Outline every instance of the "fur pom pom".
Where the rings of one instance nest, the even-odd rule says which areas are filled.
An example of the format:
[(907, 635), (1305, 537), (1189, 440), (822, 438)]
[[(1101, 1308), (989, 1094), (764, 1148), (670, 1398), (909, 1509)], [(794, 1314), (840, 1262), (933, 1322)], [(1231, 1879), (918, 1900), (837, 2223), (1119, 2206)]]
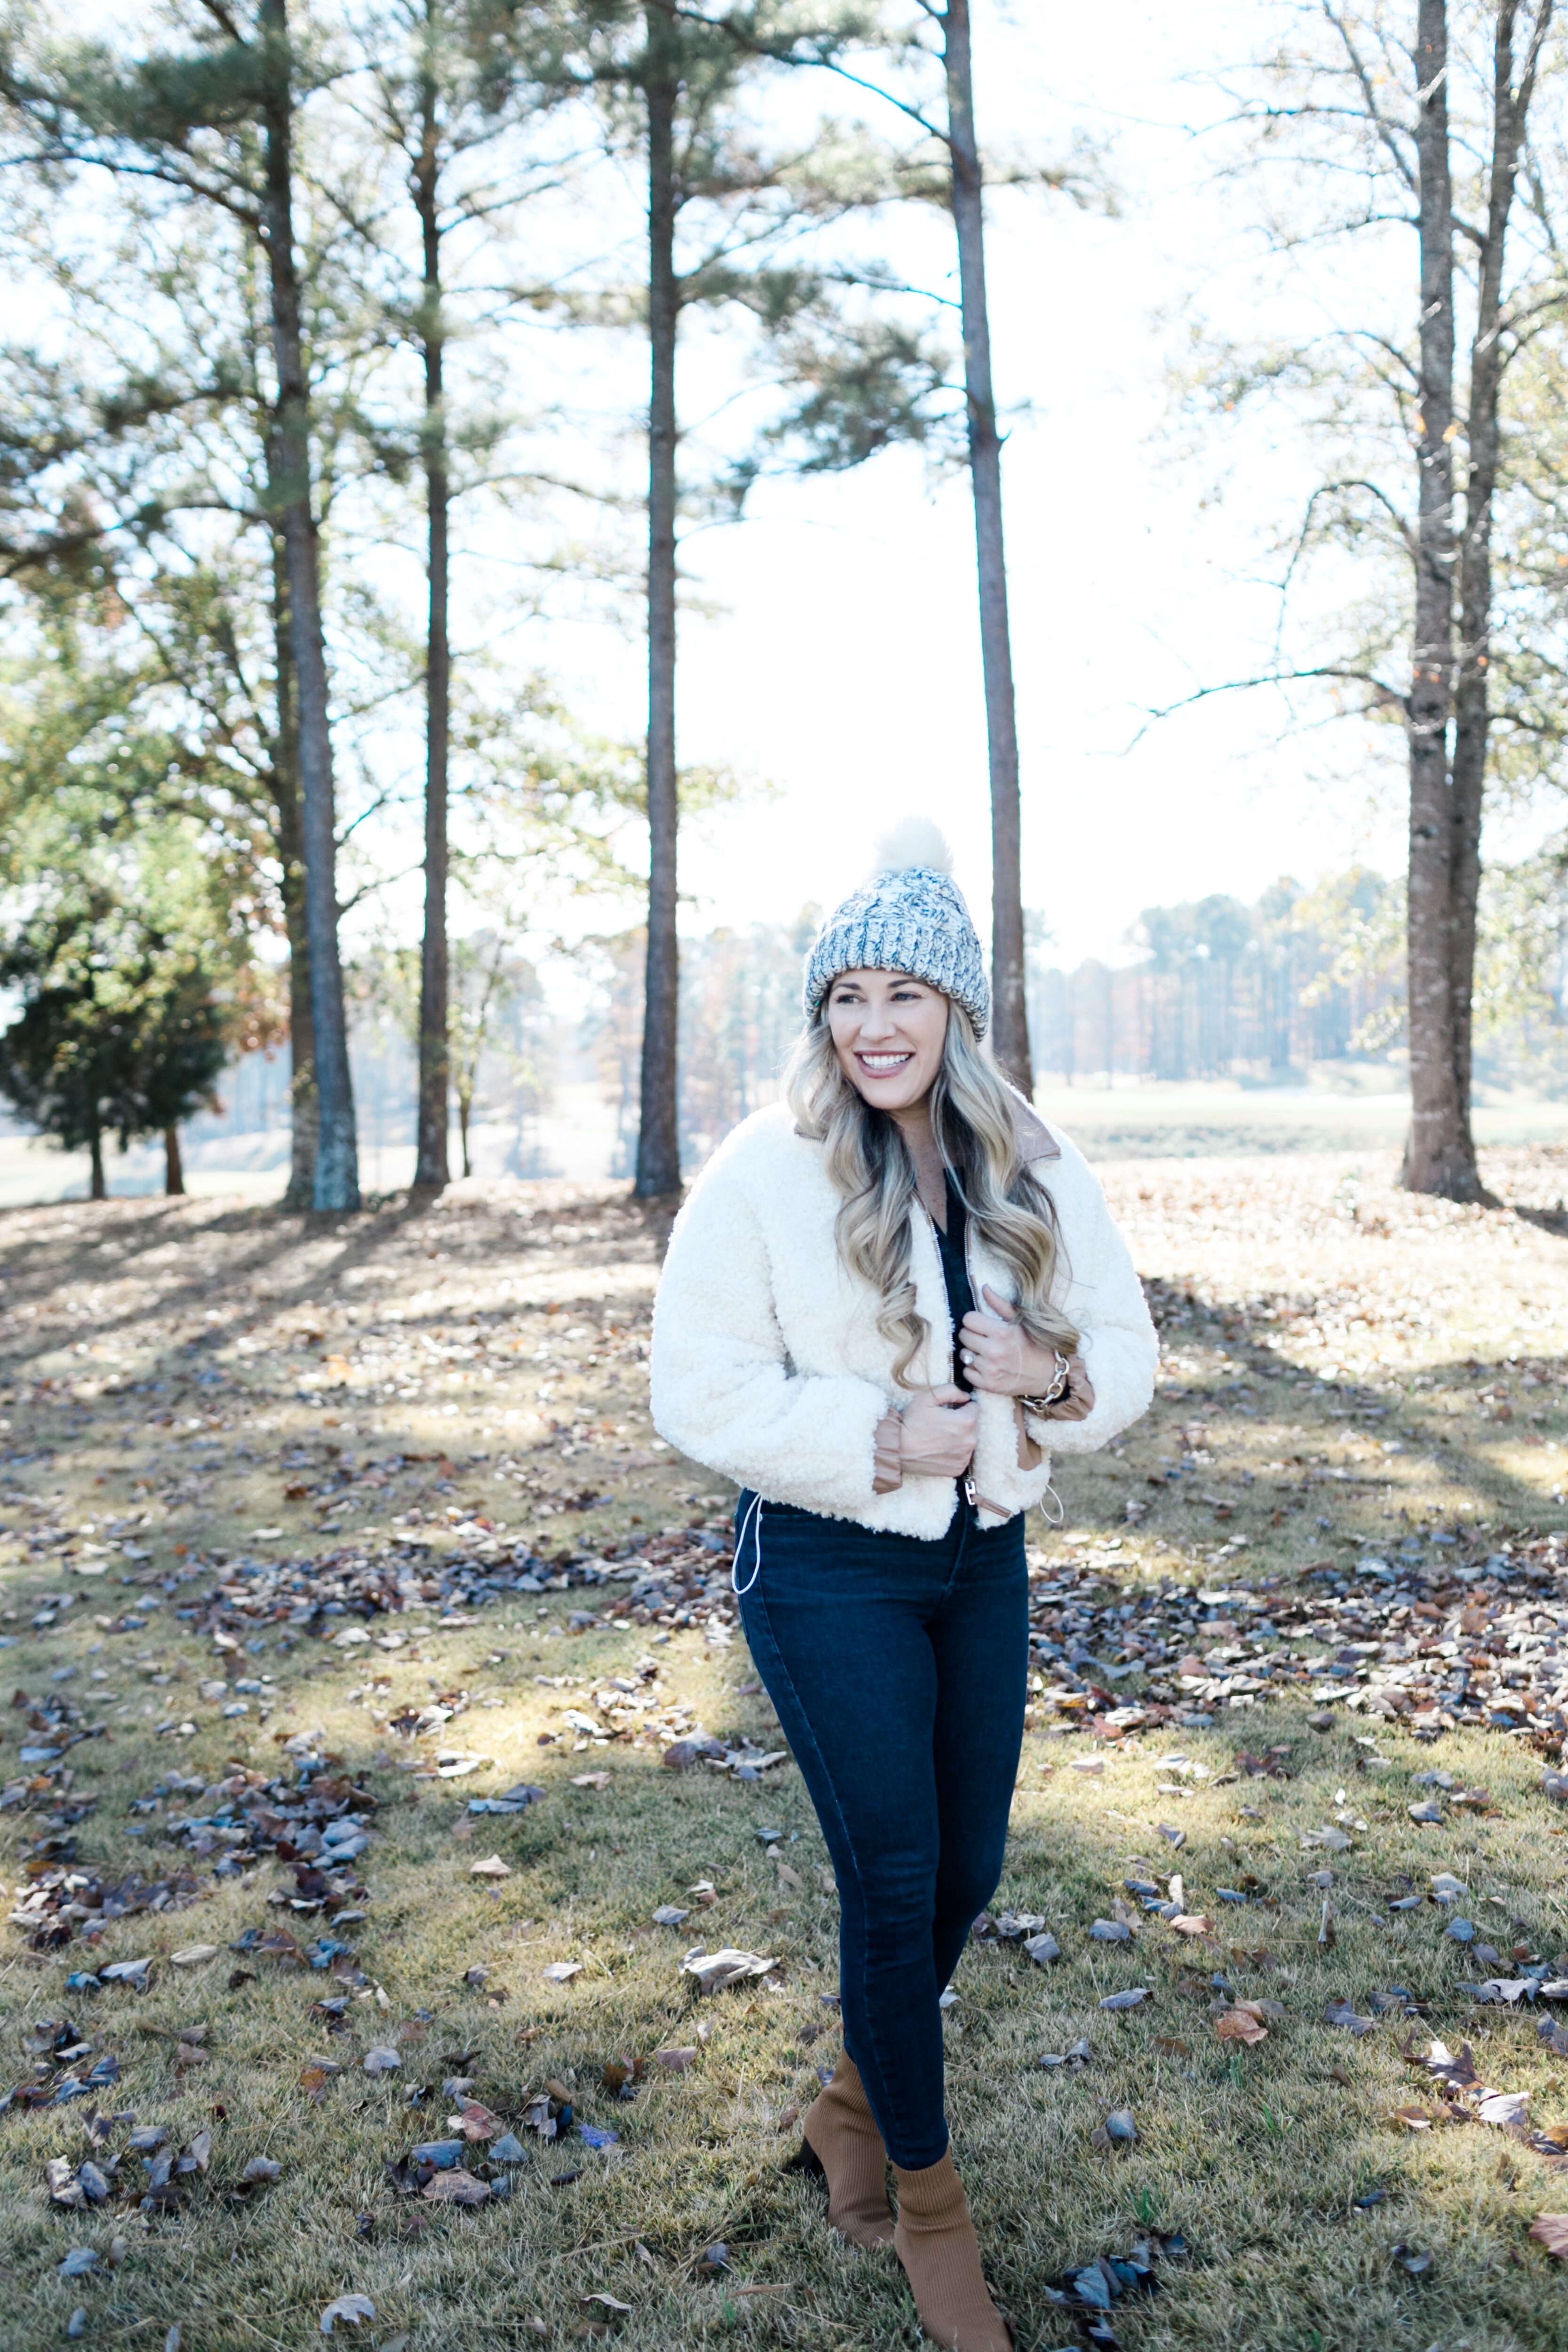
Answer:
[(939, 826), (930, 818), (912, 816), (901, 820), (880, 837), (876, 845), (871, 869), (875, 877), (918, 867), (951, 876), (954, 854)]

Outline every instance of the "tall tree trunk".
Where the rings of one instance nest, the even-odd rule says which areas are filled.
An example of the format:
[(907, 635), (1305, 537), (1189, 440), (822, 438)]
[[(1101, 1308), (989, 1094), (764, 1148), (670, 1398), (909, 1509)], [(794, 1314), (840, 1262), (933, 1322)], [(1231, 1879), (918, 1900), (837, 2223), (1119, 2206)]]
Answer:
[(165, 1160), (165, 1196), (184, 1196), (185, 1191), (177, 1124), (171, 1123), (163, 1129), (163, 1139)]
[[(286, 1209), (308, 1209), (313, 1201), (317, 1121), (302, 819), (299, 772), (299, 732), (288, 593), (287, 555), (280, 529), (272, 531), (272, 607), (275, 677), (275, 723), (272, 748), (272, 779), (285, 929), (289, 950), (290, 1076), (290, 1174), (282, 1201)], [(269, 445), (269, 476), (274, 472)]]
[(466, 1181), (472, 1174), (469, 1141), (469, 1128), (471, 1113), (471, 1097), (464, 1091), (458, 1090), (458, 1106), (459, 1121), (462, 1174)]
[(101, 1132), (95, 1128), (89, 1138), (90, 1175), (89, 1181), (89, 1198), (94, 1201), (101, 1201), (107, 1198)]
[(992, 820), (994, 1045), (999, 1061), (1026, 1095), (1033, 1091), (1026, 995), (1026, 960), (1021, 882), (1021, 821), (1018, 752), (1004, 540), (999, 436), (993, 383), (984, 247), (983, 181), (974, 125), (969, 0), (949, 0), (942, 16), (952, 168), (952, 199), (958, 247), (969, 453), (974, 512)]
[(449, 717), (448, 552), (449, 483), (443, 379), (444, 360), (437, 112), (435, 84), (426, 78), (422, 91), (423, 142), (412, 181), (423, 246), (422, 340), (425, 367), (424, 460), (427, 502), (428, 592), (426, 671), (427, 743), (426, 799), (425, 900), (418, 1045), (419, 1066), (416, 1186), (438, 1191), (448, 1181), (447, 1141), (450, 1086), (447, 933), (447, 929)]
[(674, 263), (674, 126), (679, 82), (663, 11), (652, 4), (645, 10), (648, 157), (650, 399), (649, 414), (648, 709), (647, 781), (650, 863), (640, 1088), (640, 1119), (635, 1186), (637, 1196), (658, 1196), (679, 1189), (680, 1179), (678, 1110), (679, 958), (677, 930), (678, 796), (675, 735), (677, 449), (675, 368), (679, 302)]
[(291, 638), (300, 723), (299, 750), (315, 1071), (319, 1121), (312, 1204), (317, 1210), (354, 1210), (360, 1203), (355, 1122), (338, 938), (335, 818), (326, 661), (321, 605), (319, 547), (310, 496), (310, 416), (301, 341), (300, 290), (292, 220), (292, 64), (286, 0), (260, 0), (266, 184), (264, 211), (278, 391), (278, 441), (281, 476), (281, 525), (287, 552)]
[(1514, 85), (1514, 37), (1519, 17), (1518, 0), (1500, 0), (1494, 31), (1493, 125), (1486, 232), (1480, 257), (1474, 338), (1470, 357), (1465, 524), (1458, 562), (1460, 632), (1456, 684), (1451, 820), (1453, 875), (1450, 960), (1459, 1087), (1468, 1122), (1472, 1071), (1472, 1006), (1480, 866), (1480, 838), (1489, 724), (1489, 642), (1492, 594), (1490, 541), (1500, 457), (1499, 408), (1502, 372), (1501, 294), (1506, 238), (1538, 62), (1553, 15), (1552, 0), (1540, 1), (1517, 90)]
[(1451, 962), (1454, 864), (1448, 734), (1454, 672), (1453, 390), (1454, 352), (1452, 198), (1447, 98), (1447, 0), (1418, 0), (1416, 53), (1420, 278), (1420, 400), (1415, 639), (1408, 714), (1410, 786), (1407, 935), (1408, 1015), (1412, 1117), (1401, 1179), (1406, 1189), (1459, 1199), (1477, 1198), (1479, 1188), (1459, 1071)]

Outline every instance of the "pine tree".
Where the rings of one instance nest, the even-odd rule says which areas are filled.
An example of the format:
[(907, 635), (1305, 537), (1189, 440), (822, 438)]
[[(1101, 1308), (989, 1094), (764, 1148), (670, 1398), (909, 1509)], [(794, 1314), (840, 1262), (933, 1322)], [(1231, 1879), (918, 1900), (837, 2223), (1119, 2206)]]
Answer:
[(16, 151), (57, 169), (94, 167), (153, 178), (192, 203), (215, 205), (243, 226), (265, 257), (276, 380), (272, 485), (287, 574), (292, 689), (298, 714), (298, 756), (318, 1125), (313, 1205), (337, 1211), (358, 1206), (357, 1145), (339, 953), (335, 813), (318, 529), (312, 497), (311, 417), (302, 337), (301, 289), (295, 226), (295, 143), (299, 107), (310, 77), (292, 37), (288, 0), (256, 0), (250, 16), (189, 6), (176, 16), (184, 45), (128, 57), (100, 43), (52, 44), (28, 21), (14, 22), (0, 49), (0, 96), (10, 117)]
[[(391, 0), (353, 20), (369, 97), (356, 106), (373, 141), (395, 159), (401, 194), (414, 216), (417, 254), (404, 261), (397, 205), (386, 204), (363, 226), (375, 252), (384, 312), (395, 340), (416, 352), (422, 378), (416, 458), (424, 484), (427, 584), (426, 661), (425, 900), (417, 1047), (419, 1066), (416, 1187), (438, 1191), (448, 1181), (447, 1140), (453, 1078), (447, 924), (452, 735), (451, 571), (454, 506), (479, 485), (505, 430), (500, 419), (455, 421), (447, 358), (454, 333), (496, 321), (477, 315), (454, 279), (453, 246), (483, 251), (493, 289), (498, 246), (534, 187), (552, 183), (552, 166), (531, 151), (526, 132), (573, 86), (562, 65), (572, 12), (553, 0)], [(388, 456), (395, 436), (383, 431), (382, 452)]]

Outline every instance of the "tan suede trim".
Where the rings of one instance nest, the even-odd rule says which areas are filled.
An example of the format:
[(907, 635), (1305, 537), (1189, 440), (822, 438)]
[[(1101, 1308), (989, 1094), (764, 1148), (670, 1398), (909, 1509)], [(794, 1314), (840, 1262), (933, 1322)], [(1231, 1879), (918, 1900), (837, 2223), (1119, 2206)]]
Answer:
[(1044, 1159), (1060, 1159), (1060, 1145), (1032, 1108), (1017, 1096), (1012, 1096), (1011, 1102), (1016, 1137), (1021, 1159), (1027, 1162)]
[(890, 1412), (878, 1423), (873, 1434), (874, 1458), (873, 1493), (880, 1495), (899, 1490), (902, 1484), (901, 1438), (902, 1426), (901, 1418), (896, 1412)]

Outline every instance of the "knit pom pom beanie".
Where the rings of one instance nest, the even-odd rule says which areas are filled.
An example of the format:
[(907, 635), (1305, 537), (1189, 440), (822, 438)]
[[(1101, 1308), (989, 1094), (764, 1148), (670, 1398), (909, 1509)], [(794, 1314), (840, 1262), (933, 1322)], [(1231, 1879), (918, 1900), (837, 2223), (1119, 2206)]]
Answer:
[(827, 917), (805, 960), (803, 996), (807, 1021), (812, 1020), (835, 979), (845, 971), (862, 969), (900, 971), (927, 982), (963, 1006), (980, 1037), (989, 1024), (991, 999), (980, 943), (963, 896), (951, 877), (952, 851), (937, 826), (926, 819), (909, 819), (895, 828), (878, 845), (871, 877)]

